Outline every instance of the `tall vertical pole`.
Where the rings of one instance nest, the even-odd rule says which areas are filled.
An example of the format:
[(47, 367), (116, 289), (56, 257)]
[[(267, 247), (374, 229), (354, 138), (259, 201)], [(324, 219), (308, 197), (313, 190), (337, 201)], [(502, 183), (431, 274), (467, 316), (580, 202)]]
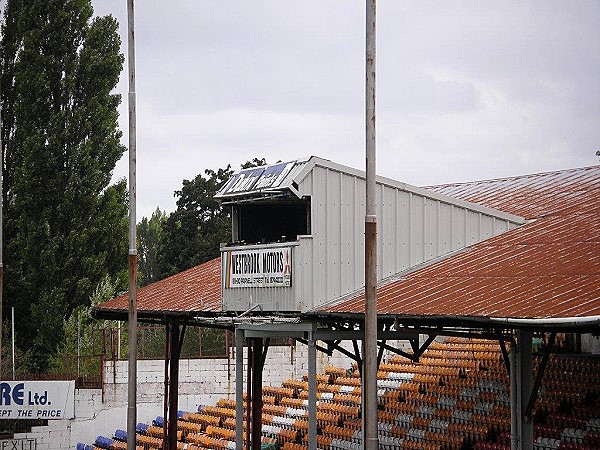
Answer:
[(3, 325), (2, 327), (3, 319), (3, 198), (3, 177), (4, 155), (4, 151), (2, 139), (2, 120), (1, 107), (0, 109), (0, 379), (2, 379), (2, 337)]
[(129, 280), (129, 313), (128, 317), (129, 331), (128, 386), (127, 429), (127, 450), (136, 450), (137, 392), (136, 386), (137, 380), (137, 266), (136, 221), (136, 105), (135, 82), (135, 50), (134, 17), (134, 0), (128, 0), (128, 53), (129, 87), (128, 99), (129, 105), (129, 252), (128, 256)]
[(367, 0), (366, 5), (366, 87), (365, 98), (366, 142), (366, 205), (365, 228), (365, 325), (363, 385), (365, 411), (364, 424), (364, 449), (369, 450), (378, 450), (377, 401), (377, 300), (376, 295), (377, 273), (377, 231), (376, 208), (376, 89), (375, 85), (376, 65), (376, 0)]
[(12, 308), (12, 319), (11, 323), (12, 327), (12, 379), (15, 380), (15, 322), (14, 305)]

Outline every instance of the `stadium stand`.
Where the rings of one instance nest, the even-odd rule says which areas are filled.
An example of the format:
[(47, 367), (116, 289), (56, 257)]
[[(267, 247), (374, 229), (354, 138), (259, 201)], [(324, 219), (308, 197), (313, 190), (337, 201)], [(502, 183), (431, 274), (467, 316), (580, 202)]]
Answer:
[[(433, 342), (418, 363), (410, 363), (396, 355), (381, 364), (378, 374), (379, 419), (379, 448), (387, 450), (457, 450), (464, 449), (487, 450), (510, 450), (510, 410), (508, 374), (497, 344), (483, 341), (451, 338), (443, 342)], [(600, 358), (581, 355), (552, 355), (534, 411), (534, 449), (539, 450), (590, 450), (600, 448)], [(356, 367), (348, 368), (329, 367), (317, 379), (317, 396), (318, 449), (343, 450), (359, 449), (361, 445), (360, 380)], [(308, 417), (307, 384), (305, 376), (303, 380), (286, 380), (281, 387), (264, 387), (262, 431), (264, 449), (295, 450), (308, 450)], [(213, 406), (201, 405), (195, 413), (178, 412), (178, 448), (192, 450), (235, 448), (235, 401), (223, 399)], [(137, 424), (137, 449), (162, 449), (163, 417), (157, 417), (152, 424)], [(125, 449), (126, 433), (117, 429), (111, 439), (99, 435), (93, 445), (78, 444), (76, 450)]]

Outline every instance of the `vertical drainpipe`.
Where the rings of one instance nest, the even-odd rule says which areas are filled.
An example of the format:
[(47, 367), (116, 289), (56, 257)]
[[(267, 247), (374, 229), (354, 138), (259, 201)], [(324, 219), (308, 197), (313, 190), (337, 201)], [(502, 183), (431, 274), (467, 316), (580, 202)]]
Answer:
[(263, 367), (263, 338), (252, 338), (253, 356), (252, 381), (252, 434), (251, 438), (252, 442), (251, 446), (252, 450), (261, 450), (262, 426), (262, 397)]
[(243, 412), (244, 408), (243, 401), (243, 361), (244, 339), (244, 333), (242, 329), (236, 327), (235, 332), (236, 354), (236, 375), (235, 379), (236, 387), (236, 416), (235, 414), (236, 422), (236, 450), (243, 450)]
[(1, 107), (0, 110), (0, 380), (2, 377), (2, 362), (1, 358), (2, 352), (2, 335), (3, 311), (3, 198), (3, 175), (4, 155), (4, 151), (2, 137), (2, 120)]
[(163, 411), (163, 442), (162, 449), (167, 450), (168, 443), (167, 440), (168, 433), (167, 432), (167, 422), (169, 399), (169, 363), (171, 355), (171, 324), (167, 323), (165, 327), (166, 334), (165, 335), (166, 340), (165, 349), (165, 359), (164, 388)]
[(248, 345), (247, 358), (247, 374), (246, 405), (246, 438), (247, 448), (250, 449), (251, 447), (251, 424), (252, 402), (252, 378), (254, 370), (253, 369), (253, 363), (254, 361), (252, 339), (247, 340)]
[(316, 391), (317, 387), (316, 378), (316, 344), (314, 331), (310, 331), (308, 337), (308, 409), (309, 425), (308, 429), (309, 447), (310, 450), (317, 449), (317, 419), (316, 415), (317, 409), (317, 395)]
[(168, 421), (167, 425), (168, 443), (167, 448), (170, 450), (177, 450), (177, 428), (178, 406), (179, 363), (181, 351), (181, 346), (185, 327), (181, 327), (179, 323), (173, 323), (171, 326), (170, 341), (171, 339), (170, 349), (171, 347), (170, 356), (169, 404), (168, 419), (165, 416), (164, 420)]
[(520, 352), (519, 368), (519, 387), (521, 392), (519, 405), (520, 409), (519, 419), (520, 425), (521, 450), (533, 450), (533, 423), (530, 417), (524, 417), (532, 391), (532, 335), (531, 331), (519, 330), (518, 337)]
[(377, 274), (377, 231), (376, 208), (376, 89), (375, 85), (376, 63), (376, 0), (367, 0), (366, 7), (366, 87), (365, 91), (366, 151), (366, 204), (365, 227), (365, 334), (363, 352), (363, 361), (364, 425), (364, 449), (369, 450), (378, 450), (377, 403), (377, 302), (376, 294)]
[(514, 341), (512, 341), (509, 355), (510, 367), (510, 393), (511, 415), (511, 450), (519, 450), (520, 439), (519, 426), (519, 407), (518, 384), (517, 380), (518, 368), (517, 346)]
[(128, 316), (129, 332), (128, 383), (127, 428), (127, 450), (136, 450), (137, 392), (137, 271), (136, 216), (136, 109), (135, 76), (134, 0), (128, 0), (128, 53), (129, 87), (128, 99), (129, 103), (129, 248), (128, 261), (129, 283), (129, 312)]

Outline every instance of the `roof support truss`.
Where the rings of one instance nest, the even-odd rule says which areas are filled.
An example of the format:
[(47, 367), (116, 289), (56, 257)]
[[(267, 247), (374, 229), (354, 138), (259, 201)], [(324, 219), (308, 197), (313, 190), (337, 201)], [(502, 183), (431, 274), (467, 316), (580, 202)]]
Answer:
[(530, 397), (524, 414), (528, 419), (532, 420), (532, 415), (533, 407), (537, 398), (538, 394), (551, 352), (552, 352), (556, 336), (556, 332), (551, 332), (549, 339), (548, 344), (544, 350), (543, 356), (538, 369)]
[(508, 350), (506, 349), (505, 342), (501, 340), (498, 340), (503, 359), (504, 364), (507, 370), (508, 375), (510, 376), (510, 360)]
[(380, 349), (384, 349), (404, 357), (408, 359), (413, 362), (419, 362), (419, 359), (436, 337), (436, 334), (430, 334), (422, 345), (419, 345), (419, 341), (418, 337), (413, 338), (409, 339), (410, 344), (413, 350), (412, 354), (406, 352), (389, 345), (384, 341), (378, 341), (378, 345)]

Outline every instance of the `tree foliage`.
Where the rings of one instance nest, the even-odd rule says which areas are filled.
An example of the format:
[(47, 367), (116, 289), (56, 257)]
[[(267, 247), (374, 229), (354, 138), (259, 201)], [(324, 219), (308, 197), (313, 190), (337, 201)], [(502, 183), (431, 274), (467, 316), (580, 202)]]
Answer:
[(167, 215), (157, 207), (150, 219), (144, 217), (137, 226), (139, 275), (139, 282), (141, 286), (144, 286), (158, 280), (160, 273), (158, 254), (159, 245), (161, 241), (163, 228), (167, 219)]
[(199, 174), (192, 180), (184, 180), (181, 190), (175, 192), (177, 208), (167, 219), (163, 231), (163, 238), (160, 245), (159, 258), (163, 278), (219, 256), (220, 243), (230, 241), (231, 228), (229, 211), (213, 198), (222, 184), (233, 174), (229, 164), (226, 168), (215, 170), (208, 169), (204, 171), (205, 176)]
[(49, 358), (49, 366), (51, 373), (87, 375), (100, 373), (100, 359), (98, 358), (103, 346), (103, 329), (107, 321), (98, 321), (91, 318), (92, 307), (102, 302), (107, 301), (115, 297), (117, 293), (118, 281), (110, 278), (107, 274), (98, 284), (92, 293), (87, 303), (79, 306), (73, 310), (69, 317), (64, 319), (63, 324), (64, 336), (59, 344), (57, 353)]
[(2, 111), (2, 152), (4, 167), (6, 306), (15, 305), (19, 345), (31, 352), (35, 370), (46, 370), (49, 356), (55, 353), (62, 334), (60, 325), (76, 307), (86, 303), (96, 286), (105, 276), (125, 273), (127, 227), (126, 186), (124, 181), (109, 186), (112, 171), (125, 149), (120, 143), (121, 133), (117, 127), (119, 96), (112, 93), (123, 67), (117, 21), (110, 16), (93, 18), (90, 0), (8, 0), (5, 9), (0, 50), (1, 77), (0, 84)]
[[(164, 224), (162, 238), (159, 245), (158, 256), (161, 278), (166, 277), (220, 256), (220, 244), (231, 240), (231, 219), (229, 209), (213, 198), (222, 185), (234, 174), (230, 164), (226, 167), (215, 170), (209, 169), (205, 170), (204, 175), (199, 174), (192, 180), (184, 180), (181, 190), (175, 192), (177, 208), (167, 219)], [(263, 158), (255, 158), (241, 165), (244, 169), (267, 164)]]

